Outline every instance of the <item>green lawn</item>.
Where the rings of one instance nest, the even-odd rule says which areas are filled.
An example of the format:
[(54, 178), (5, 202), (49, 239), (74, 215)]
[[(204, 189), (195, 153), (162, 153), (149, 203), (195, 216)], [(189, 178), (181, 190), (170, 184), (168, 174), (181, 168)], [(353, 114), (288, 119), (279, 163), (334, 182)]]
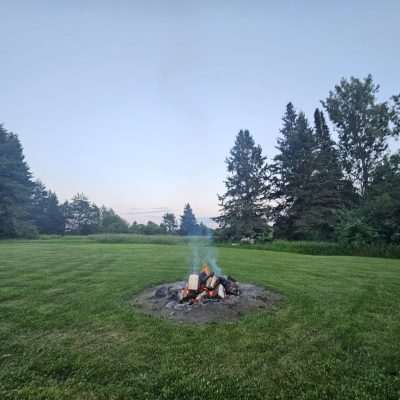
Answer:
[(112, 244), (75, 240), (0, 242), (0, 399), (323, 399), (400, 399), (400, 260), (372, 258), (311, 256), (258, 250), (219, 248), (219, 260), (225, 271), (241, 280), (267, 286), (284, 294), (286, 299), (277, 312), (249, 314), (237, 323), (199, 326), (180, 325), (155, 319), (135, 312), (128, 303), (132, 295), (147, 286), (184, 277), (190, 259), (190, 249), (184, 245), (140, 244)]

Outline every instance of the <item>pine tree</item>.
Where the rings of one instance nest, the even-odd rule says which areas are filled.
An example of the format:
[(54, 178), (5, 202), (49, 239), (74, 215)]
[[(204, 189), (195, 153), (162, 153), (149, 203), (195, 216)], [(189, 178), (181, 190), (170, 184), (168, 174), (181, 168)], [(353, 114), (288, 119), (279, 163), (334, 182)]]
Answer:
[(277, 147), (278, 153), (274, 158), (274, 162), (269, 167), (271, 174), (271, 191), (269, 194), (269, 198), (274, 206), (272, 207), (271, 212), (272, 218), (274, 222), (274, 236), (279, 237), (287, 237), (291, 229), (288, 218), (287, 213), (293, 202), (293, 200), (289, 193), (289, 184), (293, 173), (293, 169), (290, 165), (293, 158), (294, 158), (293, 149), (291, 145), (292, 139), (295, 135), (296, 127), (297, 114), (292, 103), (290, 102), (286, 105), (286, 110), (282, 120), (283, 125), (280, 131), (281, 135), (277, 141)]
[(304, 216), (304, 224), (307, 228), (309, 238), (320, 240), (332, 239), (334, 235), (334, 231), (337, 220), (338, 210), (345, 205), (344, 196), (345, 184), (339, 160), (338, 152), (332, 139), (322, 111), (316, 109), (314, 115), (314, 131), (316, 147), (315, 150), (315, 164), (311, 179), (312, 196), (310, 198), (308, 211)]
[(289, 103), (286, 108), (286, 112), (283, 118), (283, 127), (281, 131), (282, 137), (278, 139), (278, 153), (271, 168), (273, 188), (271, 192), (270, 199), (274, 205), (273, 209), (274, 231), (274, 236), (290, 239), (304, 239), (310, 235), (310, 228), (307, 221), (310, 210), (309, 205), (314, 194), (315, 184), (312, 177), (315, 169), (315, 155), (316, 145), (315, 138), (304, 113), (300, 112), (297, 116), (292, 103)]
[(51, 234), (60, 234), (64, 233), (65, 223), (63, 214), (56, 195), (54, 192), (48, 191), (42, 182), (36, 181), (34, 184), (31, 200), (31, 218), (40, 233)]
[(225, 181), (226, 191), (224, 195), (218, 196), (221, 209), (221, 215), (215, 219), (219, 226), (217, 235), (223, 239), (238, 240), (244, 237), (255, 238), (263, 238), (269, 233), (270, 229), (268, 225), (267, 216), (266, 196), (268, 188), (267, 183), (267, 170), (265, 158), (262, 155), (262, 151), (261, 147), (256, 145), (248, 130), (240, 130), (236, 138), (234, 146), (231, 150), (229, 156), (226, 160), (228, 176)]
[(0, 237), (11, 237), (29, 235), (34, 234), (35, 230), (29, 219), (29, 212), (30, 198), (32, 191), (32, 187), (31, 174), (28, 166), (24, 158), (22, 146), (16, 134), (9, 132), (0, 124)]
[(61, 205), (59, 203), (56, 193), (49, 190), (47, 200), (47, 209), (46, 209), (49, 222), (48, 229), (47, 227), (47, 232), (51, 234), (63, 234), (65, 230), (65, 219), (63, 214)]
[(196, 218), (191, 207), (189, 203), (187, 203), (184, 208), (184, 211), (182, 217), (181, 215), (180, 228), (180, 234), (185, 236), (190, 235), (197, 235), (198, 233), (198, 226)]

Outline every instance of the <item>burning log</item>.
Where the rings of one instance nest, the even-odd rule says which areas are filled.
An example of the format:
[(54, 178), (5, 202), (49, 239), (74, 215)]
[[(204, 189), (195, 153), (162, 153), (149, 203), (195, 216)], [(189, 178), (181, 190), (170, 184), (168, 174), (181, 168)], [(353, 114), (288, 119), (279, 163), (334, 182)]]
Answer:
[(230, 276), (226, 277), (217, 276), (215, 273), (210, 270), (208, 265), (204, 264), (200, 273), (193, 273), (189, 275), (187, 286), (179, 291), (178, 298), (180, 302), (189, 302), (189, 304), (195, 304), (207, 299), (209, 300), (220, 301), (224, 300), (228, 295), (240, 295), (239, 286), (235, 279)]
[(224, 286), (221, 284), (219, 284), (218, 287), (218, 295), (221, 299), (225, 298), (226, 294), (226, 292)]
[(236, 296), (240, 294), (239, 285), (238, 287), (237, 281), (230, 276), (226, 277), (228, 278), (221, 278), (220, 276), (220, 282), (224, 287), (226, 291), (226, 293), (232, 295), (236, 295)]
[(196, 302), (196, 303), (201, 301), (202, 299), (206, 297), (208, 293), (206, 292), (208, 291), (203, 291), (201, 292), (195, 297), (194, 302)]
[(178, 300), (181, 302), (189, 298), (190, 296), (190, 292), (188, 288), (186, 287), (179, 291), (178, 296)]
[(219, 280), (217, 276), (216, 275), (212, 275), (207, 279), (206, 284), (207, 289), (214, 289), (217, 285)]
[(190, 275), (188, 281), (188, 288), (189, 290), (198, 291), (199, 287), (199, 275), (194, 273)]

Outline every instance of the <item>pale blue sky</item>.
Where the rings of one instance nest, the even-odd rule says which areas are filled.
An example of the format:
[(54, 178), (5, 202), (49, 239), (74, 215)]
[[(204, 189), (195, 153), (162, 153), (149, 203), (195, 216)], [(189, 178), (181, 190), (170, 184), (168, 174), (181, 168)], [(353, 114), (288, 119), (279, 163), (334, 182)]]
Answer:
[(99, 205), (111, 206), (129, 220), (157, 221), (166, 209), (181, 214), (184, 203), (189, 201), (198, 217), (205, 218), (216, 215), (218, 210), (216, 192), (222, 192), (225, 173), (224, 160), (239, 129), (248, 128), (267, 154), (272, 157), (285, 105), (289, 100), (311, 117), (313, 110), (343, 76), (365, 77), (370, 72), (381, 86), (381, 99), (400, 92), (399, 1), (269, 1), (32, 1), (4, 1), (0, 2), (0, 120), (8, 129), (18, 133), (33, 173), (64, 200), (82, 191)]

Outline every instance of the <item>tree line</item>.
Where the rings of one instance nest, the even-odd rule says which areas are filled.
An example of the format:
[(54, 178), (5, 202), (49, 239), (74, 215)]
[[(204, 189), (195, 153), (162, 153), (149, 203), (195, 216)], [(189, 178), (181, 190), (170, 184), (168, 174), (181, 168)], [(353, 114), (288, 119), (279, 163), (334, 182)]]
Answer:
[[(287, 103), (276, 148), (278, 153), (268, 161), (248, 130), (241, 130), (226, 161), (228, 173), (225, 194), (218, 196), (221, 212), (215, 219), (218, 225), (214, 235), (221, 240), (240, 240), (244, 237), (262, 241), (277, 238), (293, 240), (338, 240), (347, 243), (366, 244), (378, 241), (400, 244), (400, 152), (390, 153), (388, 144), (389, 138), (397, 138), (400, 133), (400, 95), (394, 95), (387, 101), (380, 102), (377, 98), (379, 88), (370, 75), (363, 79), (353, 78), (341, 80), (315, 110), (312, 125), (303, 111), (297, 110), (292, 103)], [(179, 224), (174, 214), (166, 212), (161, 223), (129, 224), (111, 209), (93, 204), (81, 193), (60, 205), (56, 194), (39, 181), (34, 181), (17, 135), (0, 126), (0, 237), (32, 237), (39, 233), (52, 234), (89, 234), (103, 232), (153, 234), (209, 235), (212, 231), (197, 220), (189, 204), (185, 206)], [(332, 127), (336, 139), (331, 134)]]
[[(175, 213), (165, 213), (162, 218), (162, 222), (158, 224), (152, 221), (148, 221), (147, 224), (141, 224), (134, 221), (131, 225), (116, 213), (113, 209), (103, 206), (99, 208), (94, 203), (90, 203), (86, 196), (82, 194), (76, 194), (71, 201), (63, 203), (60, 208), (64, 219), (64, 232), (70, 234), (77, 234), (84, 235), (98, 233), (129, 233), (149, 235), (163, 234), (196, 235), (208, 235), (208, 228), (202, 223), (198, 223), (194, 213), (189, 203), (185, 205), (179, 226)], [(39, 233), (49, 233), (42, 230), (39, 225)]]
[[(400, 95), (393, 96), (387, 101), (379, 102), (377, 98), (379, 88), (370, 75), (363, 79), (342, 79), (321, 103), (322, 108), (315, 108), (312, 126), (303, 111), (298, 111), (292, 103), (288, 103), (282, 119), (282, 126), (276, 147), (278, 153), (268, 162), (260, 146), (256, 145), (249, 131), (241, 130), (226, 161), (228, 173), (225, 183), (226, 191), (219, 198), (221, 213), (215, 220), (219, 227), (216, 232), (217, 237), (223, 240), (239, 240), (244, 237), (265, 240), (272, 237), (293, 240), (338, 240), (348, 244), (366, 244), (376, 242), (400, 244), (400, 152), (390, 153), (388, 144), (389, 138), (397, 138), (400, 133)], [(333, 127), (337, 140), (333, 139), (329, 126)]]
[(129, 224), (112, 209), (104, 206), (100, 207), (93, 203), (83, 194), (77, 194), (71, 200), (60, 204), (57, 195), (46, 187), (41, 181), (34, 181), (30, 170), (24, 156), (22, 147), (17, 135), (7, 130), (0, 124), (0, 238), (29, 237), (34, 237), (40, 234), (76, 234), (85, 235), (99, 233), (171, 234), (190, 235), (209, 235), (210, 231), (203, 223), (198, 223), (190, 204), (186, 204), (179, 224), (176, 217), (173, 213), (165, 213), (160, 224), (150, 221), (145, 224), (140, 224), (136, 222)]

